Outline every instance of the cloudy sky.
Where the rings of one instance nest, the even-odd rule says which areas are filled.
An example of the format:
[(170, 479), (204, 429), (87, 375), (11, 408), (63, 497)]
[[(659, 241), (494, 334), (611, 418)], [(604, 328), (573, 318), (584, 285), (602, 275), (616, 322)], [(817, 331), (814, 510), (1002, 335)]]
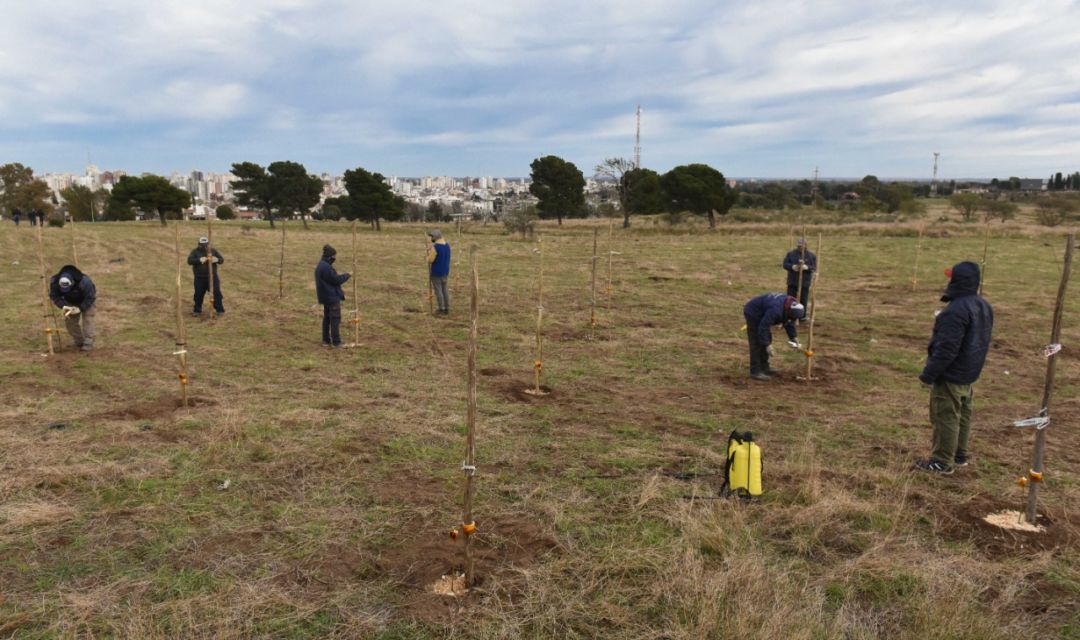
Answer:
[(661, 171), (690, 162), (706, 162), (730, 176), (809, 177), (818, 166), (823, 176), (929, 177), (938, 150), (942, 177), (1048, 176), (1052, 171), (1080, 171), (1080, 0), (923, 2), (749, 0), (581, 1), (183, 0), (0, 0), (0, 162), (19, 161), (43, 172), (81, 172), (89, 154), (96, 165), (135, 172), (224, 171), (235, 161), (300, 160), (312, 171), (337, 173), (359, 166), (388, 175), (528, 175), (530, 160), (546, 153), (565, 157), (588, 173), (606, 157), (633, 157), (635, 106), (642, 105), (642, 165)]

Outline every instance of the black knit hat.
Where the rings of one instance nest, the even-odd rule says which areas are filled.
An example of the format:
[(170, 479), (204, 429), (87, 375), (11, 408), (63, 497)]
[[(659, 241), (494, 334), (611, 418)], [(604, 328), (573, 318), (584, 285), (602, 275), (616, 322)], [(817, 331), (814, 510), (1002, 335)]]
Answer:
[(331, 245), (327, 244), (323, 246), (322, 255), (323, 259), (330, 257), (335, 256), (337, 252)]

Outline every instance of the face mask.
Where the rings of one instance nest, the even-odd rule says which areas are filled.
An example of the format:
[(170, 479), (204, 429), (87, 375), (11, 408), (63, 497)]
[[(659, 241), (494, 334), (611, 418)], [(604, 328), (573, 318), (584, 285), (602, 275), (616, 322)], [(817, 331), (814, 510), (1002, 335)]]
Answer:
[(326, 260), (327, 262), (332, 264), (336, 259), (336, 256), (332, 255), (326, 258)]

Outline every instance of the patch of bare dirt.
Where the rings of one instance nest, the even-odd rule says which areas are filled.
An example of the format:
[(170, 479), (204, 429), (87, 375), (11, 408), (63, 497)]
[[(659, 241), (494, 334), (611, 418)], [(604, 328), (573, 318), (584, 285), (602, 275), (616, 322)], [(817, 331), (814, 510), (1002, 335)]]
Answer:
[[(178, 409), (183, 408), (183, 402), (181, 398), (173, 396), (163, 396), (155, 400), (125, 405), (101, 414), (97, 417), (109, 419), (142, 420), (151, 420), (169, 417)], [(188, 396), (188, 408), (193, 408), (218, 405), (214, 399)]]
[(1077, 532), (1080, 528), (1080, 517), (1069, 515), (1063, 512), (1038, 513), (1035, 523), (1044, 528), (1044, 532), (1034, 532), (1006, 529), (991, 524), (984, 519), (987, 515), (1021, 507), (1022, 505), (989, 498), (976, 498), (958, 505), (945, 502), (936, 502), (931, 505), (941, 524), (941, 535), (949, 539), (969, 542), (990, 557), (999, 557), (1003, 555), (1026, 556), (1043, 551), (1078, 546)]
[(555, 397), (555, 393), (552, 388), (546, 385), (539, 385), (543, 395), (535, 395), (528, 392), (535, 388), (535, 383), (517, 381), (510, 381), (500, 385), (499, 390), (505, 399), (515, 402), (523, 402), (527, 403), (540, 402)]

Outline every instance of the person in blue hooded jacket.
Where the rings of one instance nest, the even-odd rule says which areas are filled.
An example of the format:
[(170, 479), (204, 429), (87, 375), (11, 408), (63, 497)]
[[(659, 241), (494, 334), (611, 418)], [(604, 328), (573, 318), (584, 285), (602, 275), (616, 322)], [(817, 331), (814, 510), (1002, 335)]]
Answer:
[(802, 348), (797, 337), (796, 322), (804, 318), (806, 310), (795, 297), (781, 293), (766, 293), (753, 298), (744, 305), (744, 314), (750, 354), (750, 377), (756, 380), (767, 380), (776, 373), (769, 365), (769, 358), (773, 353), (772, 344), (772, 326), (783, 325), (789, 339), (788, 344), (791, 348), (798, 350)]
[(427, 252), (427, 259), (429, 266), (429, 274), (431, 286), (434, 292), (438, 307), (436, 311), (437, 315), (448, 315), (450, 299), (448, 284), (451, 262), (451, 248), (442, 235), (440, 230), (436, 229), (427, 233), (432, 243)]
[(96, 288), (90, 277), (73, 265), (65, 265), (51, 278), (49, 286), (49, 297), (55, 306), (62, 309), (67, 330), (73, 339), (76, 347), (88, 352), (93, 349), (96, 332)]
[(322, 257), (315, 270), (315, 280), (318, 302), (323, 305), (322, 344), (327, 347), (341, 348), (340, 326), (341, 316), (341, 302), (346, 299), (341, 285), (348, 281), (351, 274), (346, 273), (338, 275), (332, 264), (336, 259), (336, 250), (329, 244), (323, 246)]
[(956, 466), (965, 466), (971, 461), (968, 448), (974, 384), (980, 376), (990, 347), (993, 324), (993, 307), (977, 294), (981, 276), (979, 266), (972, 262), (960, 262), (951, 269), (950, 281), (940, 301), (949, 303), (936, 316), (932, 336), (927, 349), (928, 356), (919, 380), (930, 388), (929, 414), (933, 429), (933, 449), (930, 458), (916, 461), (916, 469), (950, 475)]

